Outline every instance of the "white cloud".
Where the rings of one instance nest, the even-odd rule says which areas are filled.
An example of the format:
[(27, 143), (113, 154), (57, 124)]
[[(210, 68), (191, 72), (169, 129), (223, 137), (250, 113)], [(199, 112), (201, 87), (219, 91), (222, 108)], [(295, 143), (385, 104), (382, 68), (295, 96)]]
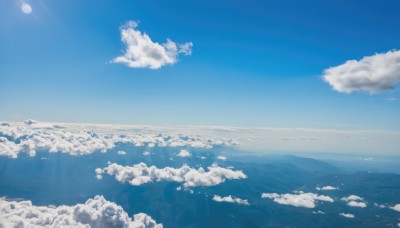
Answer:
[(162, 44), (152, 41), (150, 37), (145, 33), (138, 30), (137, 29), (138, 24), (133, 21), (128, 21), (125, 25), (121, 27), (121, 40), (126, 46), (125, 53), (121, 56), (117, 57), (112, 61), (115, 63), (122, 63), (133, 68), (146, 68), (157, 69), (165, 65), (177, 63), (178, 54), (191, 55), (193, 43), (189, 42), (182, 44), (178, 44), (168, 39), (166, 43)]
[(225, 197), (217, 196), (219, 195), (214, 195), (213, 200), (217, 202), (222, 202), (235, 203), (245, 205), (249, 205), (248, 200), (246, 199), (242, 199), (234, 197), (233, 197), (230, 195)]
[(341, 213), (338, 215), (348, 218), (354, 218), (355, 216), (353, 214), (347, 213)]
[(201, 168), (196, 169), (185, 165), (180, 168), (165, 167), (160, 169), (155, 166), (148, 167), (145, 163), (141, 163), (131, 166), (123, 166), (113, 163), (109, 163), (109, 165), (103, 169), (97, 168), (95, 173), (98, 175), (107, 174), (115, 177), (115, 179), (122, 183), (127, 182), (132, 185), (136, 186), (158, 181), (169, 181), (182, 183), (185, 188), (189, 187), (204, 186), (212, 186), (220, 184), (229, 179), (243, 179), (248, 177), (241, 171), (235, 170), (220, 167), (215, 164), (207, 168), (208, 172)]
[(389, 208), (394, 210), (400, 212), (400, 204), (396, 204), (395, 206), (391, 207), (389, 207)]
[(150, 154), (150, 152), (146, 151), (141, 154), (145, 156), (151, 155)]
[(192, 155), (188, 150), (182, 149), (177, 155), (177, 156), (182, 157), (191, 157)]
[(32, 13), (32, 9), (31, 5), (27, 4), (29, 3), (22, 2), (21, 5), (21, 11), (26, 14), (30, 14)]
[(354, 207), (358, 207), (365, 208), (367, 206), (366, 203), (362, 202), (351, 201), (346, 204), (349, 206)]
[(400, 51), (393, 50), (386, 53), (376, 54), (372, 56), (367, 56), (358, 61), (356, 60), (350, 60), (339, 66), (329, 68), (324, 71), (323, 79), (328, 83), (336, 90), (340, 92), (349, 93), (356, 91), (366, 91), (373, 94), (394, 89), (400, 80)]
[(201, 155), (200, 159), (204, 160), (208, 158), (206, 156), (202, 156)]
[(117, 154), (120, 155), (126, 155), (126, 152), (124, 151), (118, 151)]
[(149, 216), (143, 213), (136, 214), (131, 219), (122, 207), (112, 202), (108, 201), (102, 196), (95, 196), (94, 198), (86, 201), (85, 204), (79, 204), (72, 206), (68, 206), (64, 205), (56, 207), (52, 206), (33, 206), (31, 201), (9, 201), (3, 198), (0, 199), (0, 227), (87, 227), (114, 227), (153, 228), (163, 228), (162, 224), (158, 224)]
[(334, 202), (334, 201), (331, 197), (322, 195), (318, 195), (313, 193), (305, 193), (301, 192), (298, 194), (287, 194), (267, 193), (263, 193), (260, 197), (265, 198), (273, 199), (276, 203), (280, 204), (289, 205), (297, 207), (314, 208), (316, 205), (316, 201), (319, 201)]
[(176, 135), (150, 134), (139, 134), (133, 133), (125, 134), (109, 133), (110, 129), (106, 128), (100, 130), (106, 132), (100, 133), (90, 130), (82, 130), (82, 127), (74, 128), (61, 127), (50, 124), (36, 123), (38, 122), (29, 120), (22, 124), (9, 126), (7, 125), (0, 125), (0, 156), (6, 156), (14, 158), (18, 157), (18, 153), (27, 153), (31, 156), (35, 156), (37, 150), (47, 151), (51, 153), (56, 152), (68, 153), (72, 155), (81, 155), (90, 154), (96, 151), (106, 152), (108, 150), (114, 148), (117, 143), (129, 144), (135, 146), (141, 146), (178, 147), (211, 148), (216, 145), (230, 145), (231, 141), (216, 139), (203, 139), (199, 137), (195, 137), (182, 135), (174, 136)]
[(332, 186), (325, 186), (323, 187), (316, 187), (316, 190), (322, 191), (337, 190), (337, 188)]
[(225, 156), (219, 155), (221, 156), (217, 156), (217, 159), (224, 161), (228, 160), (227, 159), (227, 157)]
[(359, 201), (363, 200), (363, 198), (359, 196), (355, 195), (350, 195), (346, 197), (343, 197), (341, 200), (348, 202), (349, 201)]

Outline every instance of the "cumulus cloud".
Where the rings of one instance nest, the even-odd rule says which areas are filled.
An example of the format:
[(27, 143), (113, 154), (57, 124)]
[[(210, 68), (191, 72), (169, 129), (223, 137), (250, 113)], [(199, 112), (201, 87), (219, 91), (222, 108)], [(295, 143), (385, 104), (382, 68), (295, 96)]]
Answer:
[(396, 211), (400, 212), (400, 204), (396, 204), (395, 206), (389, 208), (392, 209)]
[(6, 156), (14, 158), (18, 157), (18, 153), (27, 153), (31, 156), (35, 156), (38, 150), (49, 152), (59, 152), (68, 153), (72, 155), (81, 155), (90, 154), (96, 151), (104, 152), (115, 147), (119, 143), (129, 144), (134, 146), (183, 147), (206, 148), (211, 148), (217, 145), (222, 145), (226, 146), (230, 145), (231, 141), (216, 139), (203, 139), (199, 137), (180, 135), (176, 136), (172, 135), (156, 134), (125, 134), (121, 135), (108, 133), (98, 133), (92, 130), (60, 128), (50, 124), (42, 124), (28, 119), (23, 125), (9, 126), (11, 125), (0, 125), (0, 156)]
[(359, 196), (355, 195), (350, 195), (346, 197), (341, 198), (343, 199), (342, 200), (347, 202), (350, 201), (359, 201), (363, 200), (363, 198)]
[(182, 44), (178, 44), (168, 39), (163, 45), (152, 41), (150, 37), (145, 33), (137, 30), (138, 24), (133, 21), (128, 21), (125, 25), (121, 27), (121, 40), (126, 46), (125, 53), (121, 56), (116, 57), (113, 61), (115, 63), (121, 63), (133, 68), (144, 68), (157, 69), (168, 64), (173, 64), (177, 62), (179, 54), (191, 55), (193, 43), (189, 42)]
[(359, 207), (364, 208), (366, 207), (366, 203), (363, 202), (351, 201), (347, 203), (348, 206), (355, 207)]
[(188, 150), (182, 149), (177, 155), (177, 156), (182, 157), (191, 157), (192, 155)]
[(217, 159), (224, 161), (228, 160), (227, 159), (227, 157), (225, 156), (219, 155), (221, 156), (217, 156)]
[(122, 207), (112, 202), (108, 201), (102, 196), (96, 196), (92, 199), (88, 199), (84, 204), (79, 204), (72, 206), (65, 206), (65, 205), (56, 207), (52, 206), (33, 206), (31, 201), (9, 201), (3, 198), (0, 199), (0, 227), (86, 227), (120, 227), (149, 228), (163, 228), (162, 224), (158, 224), (149, 216), (143, 213), (135, 214), (132, 218), (124, 211)]
[(116, 180), (123, 183), (127, 182), (132, 185), (137, 186), (152, 182), (167, 181), (183, 183), (184, 188), (202, 186), (213, 186), (221, 184), (226, 180), (237, 179), (243, 179), (248, 177), (241, 171), (223, 168), (215, 164), (207, 168), (208, 172), (201, 168), (196, 169), (185, 165), (180, 168), (165, 167), (160, 169), (155, 166), (148, 167), (145, 163), (141, 163), (131, 166), (123, 166), (113, 163), (109, 163), (109, 165), (102, 169), (98, 168), (95, 170), (97, 175), (101, 175), (105, 173), (109, 175), (114, 176)]
[(146, 151), (141, 154), (145, 156), (151, 155), (150, 154), (150, 152)]
[(244, 199), (236, 198), (237, 197), (233, 197), (230, 195), (225, 197), (217, 196), (219, 195), (214, 195), (213, 200), (217, 202), (221, 202), (234, 203), (245, 205), (249, 205), (248, 200)]
[(357, 91), (366, 91), (373, 94), (394, 89), (400, 80), (400, 51), (393, 50), (386, 53), (376, 54), (372, 56), (367, 56), (358, 61), (356, 60), (347, 60), (344, 64), (326, 69), (323, 75), (323, 79), (332, 86), (334, 90), (345, 93), (349, 93)]
[(308, 193), (300, 192), (297, 194), (288, 194), (266, 193), (262, 193), (261, 197), (266, 198), (273, 199), (273, 201), (279, 204), (289, 205), (297, 207), (314, 208), (315, 208), (316, 204), (316, 201), (334, 202), (334, 201), (331, 197), (322, 195), (318, 195), (313, 193)]
[(341, 213), (338, 215), (348, 218), (354, 218), (355, 216), (353, 214), (347, 213)]
[(325, 186), (323, 187), (316, 187), (316, 190), (322, 191), (337, 190), (337, 188), (332, 186)]

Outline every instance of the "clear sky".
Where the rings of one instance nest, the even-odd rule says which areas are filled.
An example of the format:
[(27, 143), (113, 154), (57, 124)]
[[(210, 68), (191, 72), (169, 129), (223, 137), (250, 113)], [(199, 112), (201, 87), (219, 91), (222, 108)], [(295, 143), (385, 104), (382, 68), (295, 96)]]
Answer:
[[(245, 1), (225, 0), (178, 1), (132, 0), (121, 1), (109, 0), (100, 1), (62, 0), (57, 1), (43, 0), (0, 0), (0, 121), (18, 121), (30, 118), (41, 121), (172, 125), (226, 125), (248, 127), (285, 127), (388, 130), (400, 131), (400, 93), (397, 87), (399, 79), (399, 58), (393, 56), (400, 47), (400, 0), (367, 1), (343, 0), (332, 1), (324, 0), (287, 1), (283, 0), (249, 0)], [(121, 33), (129, 29), (141, 35), (147, 34), (153, 43), (163, 44), (169, 39), (177, 45), (176, 53), (165, 57), (168, 63), (154, 69), (148, 66), (129, 66), (115, 59), (128, 56), (127, 46), (133, 44), (121, 42)], [(381, 56), (393, 65), (383, 62), (380, 67), (389, 71), (360, 87), (355, 79), (344, 86), (337, 69), (328, 84), (323, 78), (326, 69), (344, 64), (348, 60), (358, 60), (378, 53), (383, 54), (370, 62), (376, 63)], [(191, 51), (178, 45), (191, 43)], [(376, 71), (376, 64), (371, 64), (369, 75)], [(381, 85), (386, 79), (390, 79), (389, 85)]]

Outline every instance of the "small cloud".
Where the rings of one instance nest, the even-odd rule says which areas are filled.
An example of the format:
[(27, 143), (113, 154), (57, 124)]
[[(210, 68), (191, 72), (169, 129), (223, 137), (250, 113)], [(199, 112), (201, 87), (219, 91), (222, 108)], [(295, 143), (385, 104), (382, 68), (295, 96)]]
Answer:
[(348, 206), (355, 207), (365, 208), (366, 207), (366, 203), (362, 202), (351, 201), (347, 203)]
[(201, 156), (200, 159), (204, 160), (208, 157), (205, 156)]
[(245, 205), (249, 205), (248, 200), (244, 199), (236, 198), (237, 197), (233, 197), (230, 195), (225, 197), (217, 196), (219, 195), (214, 195), (213, 200), (217, 202), (221, 202), (234, 203)]
[(288, 205), (296, 207), (315, 208), (316, 204), (316, 201), (319, 201), (334, 202), (334, 201), (331, 197), (322, 195), (318, 195), (313, 193), (310, 193), (298, 192), (298, 194), (288, 194), (266, 193), (262, 193), (261, 197), (266, 198), (273, 199), (273, 201), (279, 204)]
[(30, 14), (32, 13), (32, 9), (31, 5), (25, 2), (22, 2), (21, 5), (21, 11), (26, 14)]
[(39, 123), (38, 122), (34, 120), (30, 119), (28, 119), (24, 121), (25, 126), (26, 125), (31, 125)]
[(121, 28), (121, 40), (127, 46), (124, 54), (113, 59), (112, 62), (124, 64), (132, 68), (143, 68), (158, 69), (167, 64), (171, 65), (177, 62), (179, 54), (187, 55), (191, 55), (193, 43), (189, 42), (182, 44), (178, 44), (168, 39), (163, 45), (152, 41), (150, 37), (145, 33), (137, 30), (138, 24), (134, 21), (128, 21)]
[(332, 186), (325, 186), (323, 187), (316, 187), (316, 190), (322, 191), (337, 190), (337, 188)]
[(117, 154), (120, 155), (126, 155), (126, 152), (124, 151), (118, 151)]
[(221, 156), (217, 156), (217, 159), (224, 161), (228, 160), (227, 159), (227, 157), (220, 155)]
[(338, 215), (348, 218), (354, 218), (355, 216), (353, 214), (347, 213), (341, 213)]
[(145, 156), (151, 155), (150, 154), (150, 152), (146, 151), (141, 154)]
[(355, 195), (349, 195), (351, 196), (343, 197), (341, 200), (348, 202), (349, 201), (359, 201), (363, 200), (363, 198), (359, 196)]
[(187, 150), (182, 149), (177, 155), (177, 156), (182, 157), (190, 157), (193, 155)]
[(344, 93), (350, 93), (358, 91), (365, 91), (373, 94), (386, 91), (394, 90), (400, 79), (400, 51), (393, 50), (387, 52), (364, 57), (360, 60), (347, 60), (344, 64), (326, 69), (322, 77), (323, 77), (324, 81), (330, 84), (334, 90)]
[(400, 212), (400, 204), (396, 204), (395, 206), (391, 207), (389, 207), (389, 208), (394, 210)]

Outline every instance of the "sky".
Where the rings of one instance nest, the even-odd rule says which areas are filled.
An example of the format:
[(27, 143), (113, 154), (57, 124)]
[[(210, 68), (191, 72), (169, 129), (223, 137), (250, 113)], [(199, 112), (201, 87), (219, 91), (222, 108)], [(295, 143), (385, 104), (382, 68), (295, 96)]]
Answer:
[(196, 1), (112, 0), (98, 1), (0, 0), (0, 121), (20, 121), (30, 118), (41, 121), (128, 124), (174, 125), (220, 125), (244, 127), (320, 128), (339, 129), (400, 131), (400, 94), (398, 86), (400, 79), (400, 22), (400, 2), (396, 0), (370, 1), (340, 0), (270, 1), (240, 1), (208, 0)]

